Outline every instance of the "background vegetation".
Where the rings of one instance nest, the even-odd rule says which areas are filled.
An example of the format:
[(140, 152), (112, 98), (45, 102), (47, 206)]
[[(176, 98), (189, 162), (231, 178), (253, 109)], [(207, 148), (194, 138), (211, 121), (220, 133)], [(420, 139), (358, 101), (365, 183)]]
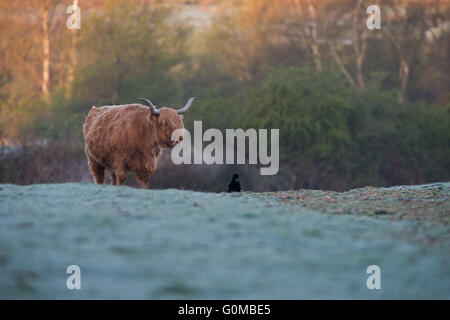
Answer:
[[(166, 1), (146, 0), (84, 1), (24, 0), (19, 2), (0, 1), (0, 139), (3, 146), (0, 152), (0, 182), (21, 184), (89, 180), (84, 153), (81, 127), (85, 116), (92, 105), (132, 103), (140, 96), (148, 97), (158, 105), (180, 106), (191, 96), (202, 97), (185, 117), (185, 126), (190, 129), (194, 120), (203, 120), (203, 128), (280, 128), (280, 174), (264, 178), (254, 166), (175, 166), (165, 157), (149, 186), (156, 188), (172, 187), (214, 191), (223, 191), (232, 172), (240, 172), (245, 190), (265, 191), (295, 188), (315, 188), (341, 190), (367, 185), (381, 186), (446, 181), (450, 179), (450, 90), (449, 75), (450, 1), (429, 0), (366, 1), (360, 0), (292, 0)], [(366, 28), (367, 6), (376, 3), (381, 7), (381, 30), (370, 30)], [(75, 2), (81, 7), (81, 30), (68, 30), (66, 8)]]

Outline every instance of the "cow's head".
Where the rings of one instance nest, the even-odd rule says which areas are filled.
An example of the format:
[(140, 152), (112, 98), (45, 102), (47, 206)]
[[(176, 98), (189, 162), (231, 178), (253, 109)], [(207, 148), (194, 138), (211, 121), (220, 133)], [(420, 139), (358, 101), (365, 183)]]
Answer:
[[(190, 106), (194, 100), (198, 100), (198, 98), (190, 98), (184, 107), (176, 110), (168, 107), (163, 107), (158, 109), (151, 101), (145, 98), (137, 98), (143, 101), (149, 106), (149, 117), (155, 117), (158, 128), (158, 139), (161, 146), (170, 148), (181, 142), (183, 140), (183, 136), (181, 135), (178, 136), (178, 140), (174, 141), (172, 139), (172, 134), (175, 130), (180, 129), (184, 129), (182, 118), (182, 114), (189, 110)], [(183, 130), (177, 130), (181, 132)]]

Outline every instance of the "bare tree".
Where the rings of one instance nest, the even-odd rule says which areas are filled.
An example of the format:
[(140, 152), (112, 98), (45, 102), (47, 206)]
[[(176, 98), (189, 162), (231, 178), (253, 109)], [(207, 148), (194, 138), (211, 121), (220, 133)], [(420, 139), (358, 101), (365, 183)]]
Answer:
[[(328, 43), (331, 54), (339, 68), (346, 78), (351, 86), (363, 90), (365, 89), (364, 68), (364, 62), (367, 52), (369, 36), (369, 31), (366, 26), (366, 3), (362, 0), (353, 0), (349, 1), (329, 2), (332, 9), (325, 23), (328, 30)], [(345, 48), (351, 48), (351, 52), (344, 52), (344, 55), (354, 61), (346, 64), (341, 57)], [(350, 71), (348, 64), (353, 64), (354, 74)], [(370, 4), (379, 4), (379, 1), (374, 1)]]
[(385, 26), (383, 30), (386, 32), (387, 37), (396, 51), (399, 58), (398, 67), (399, 89), (398, 102), (403, 103), (405, 99), (405, 95), (407, 90), (410, 77), (412, 64), (413, 60), (419, 56), (421, 48), (425, 45), (426, 35), (427, 30), (432, 27), (432, 20), (430, 16), (433, 10), (436, 13), (437, 7), (431, 9), (432, 3), (428, 0), (424, 1), (411, 0), (407, 1), (403, 0), (394, 0), (384, 5), (384, 20), (383, 21)]
[(42, 72), (41, 89), (44, 95), (49, 95), (50, 77), (50, 43), (49, 20), (49, 16), (50, 4), (48, 1), (44, 1), (39, 9), (39, 13), (41, 21), (42, 31)]
[[(357, 0), (354, 10), (352, 20), (353, 43), (353, 47), (355, 55), (356, 65), (356, 75), (358, 87), (361, 89), (365, 88), (363, 73), (363, 64), (365, 56), (367, 49), (367, 42), (368, 30), (360, 18), (360, 14), (362, 6), (363, 0)], [(363, 25), (361, 28), (361, 24)]]
[(301, 22), (302, 26), (299, 30), (302, 37), (305, 42), (310, 49), (312, 54), (315, 67), (317, 71), (322, 71), (322, 61), (320, 52), (319, 48), (318, 31), (318, 23), (317, 8), (318, 2), (314, 3), (314, 1), (309, 0), (307, 1), (293, 0), (295, 5), (296, 10), (299, 18), (299, 22)]
[[(72, 93), (72, 89), (74, 78), (74, 73), (77, 66), (78, 60), (78, 54), (77, 50), (78, 42), (78, 35), (79, 33), (77, 29), (73, 29), (72, 31), (71, 29), (71, 44), (69, 56), (70, 56), (70, 61), (68, 69), (66, 85), (66, 95), (67, 97), (71, 97)], [(78, 7), (78, 0), (73, 0), (72, 6), (77, 7)]]

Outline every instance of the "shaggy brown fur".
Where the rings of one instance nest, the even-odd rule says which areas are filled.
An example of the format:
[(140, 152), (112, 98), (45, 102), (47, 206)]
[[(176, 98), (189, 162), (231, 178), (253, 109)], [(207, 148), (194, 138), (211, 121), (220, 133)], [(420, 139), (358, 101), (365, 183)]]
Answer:
[(152, 114), (149, 107), (139, 104), (129, 104), (117, 106), (92, 107), (85, 120), (83, 127), (85, 143), (85, 149), (90, 170), (97, 184), (104, 184), (105, 176), (104, 172), (106, 168), (111, 174), (111, 184), (116, 185), (122, 185), (126, 179), (128, 171), (135, 171), (137, 175), (137, 180), (142, 188), (147, 188), (148, 180), (151, 174), (155, 171), (160, 154), (161, 148), (168, 148), (172, 147), (182, 140), (181, 136), (178, 141), (171, 141), (172, 132), (177, 129), (184, 129), (182, 118), (174, 109), (161, 107), (159, 116)]

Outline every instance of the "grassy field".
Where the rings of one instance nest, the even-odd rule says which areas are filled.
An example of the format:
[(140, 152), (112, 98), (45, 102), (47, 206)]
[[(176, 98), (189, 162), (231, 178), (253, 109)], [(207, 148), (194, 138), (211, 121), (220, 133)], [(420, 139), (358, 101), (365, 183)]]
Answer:
[[(254, 299), (345, 298), (391, 299), (396, 298), (450, 298), (450, 233), (448, 221), (450, 183), (444, 183), (420, 186), (358, 189), (343, 193), (304, 190), (300, 191), (268, 194), (246, 193), (239, 194), (209, 193), (175, 190), (142, 190), (126, 187), (99, 186), (87, 183), (23, 185), (0, 185), (0, 298), (65, 298), (70, 299), (135, 298), (140, 299), (195, 298), (243, 298)], [(66, 285), (66, 267), (75, 264), (81, 268), (81, 290), (67, 290)], [(381, 269), (381, 290), (369, 290), (366, 285), (368, 265), (379, 265)]]

